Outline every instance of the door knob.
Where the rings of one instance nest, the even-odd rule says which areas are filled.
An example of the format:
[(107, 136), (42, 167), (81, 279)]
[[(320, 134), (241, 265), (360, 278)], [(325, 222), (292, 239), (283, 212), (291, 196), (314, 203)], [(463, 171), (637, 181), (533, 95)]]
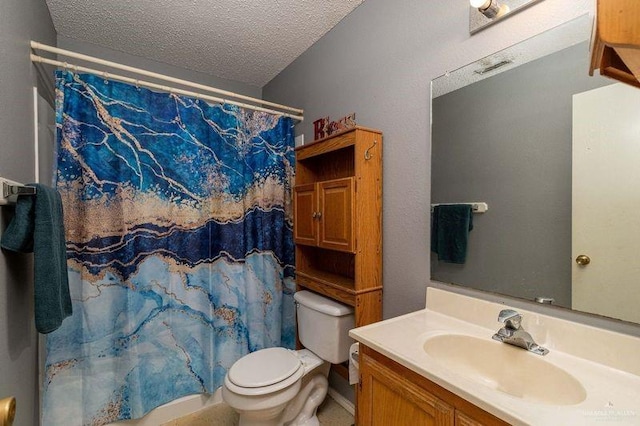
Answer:
[(585, 266), (589, 264), (590, 262), (591, 261), (589, 256), (585, 255), (578, 255), (575, 260), (577, 264), (581, 266)]
[(16, 401), (14, 397), (10, 397), (0, 400), (0, 424), (4, 426), (12, 426), (15, 416), (16, 408)]

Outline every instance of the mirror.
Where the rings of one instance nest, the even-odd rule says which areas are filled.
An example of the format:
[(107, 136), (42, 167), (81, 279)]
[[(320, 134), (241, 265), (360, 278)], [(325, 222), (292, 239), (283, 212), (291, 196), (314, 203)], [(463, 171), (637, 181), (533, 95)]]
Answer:
[[(627, 246), (640, 238), (640, 219), (627, 222), (626, 217), (639, 216), (640, 194), (626, 189), (639, 186), (640, 174), (622, 177), (617, 174), (626, 163), (640, 164), (640, 119), (620, 123), (627, 111), (640, 111), (640, 90), (600, 76), (588, 77), (591, 19), (586, 15), (432, 81), (432, 204), (484, 202), (489, 206), (486, 213), (473, 214), (473, 230), (469, 232), (466, 258), (463, 264), (448, 263), (431, 254), (431, 279), (534, 301), (536, 297), (553, 298), (555, 305), (640, 323), (640, 282), (636, 256), (640, 247)], [(616, 155), (618, 139), (636, 140), (630, 149)], [(631, 98), (629, 106), (618, 94), (606, 94), (619, 87)], [(578, 255), (590, 255), (591, 264), (579, 266), (575, 260)], [(599, 219), (586, 225), (581, 215), (599, 213)], [(623, 234), (617, 238), (606, 226), (621, 226)], [(583, 166), (583, 157), (605, 162)], [(588, 284), (584, 277), (595, 272), (595, 284)], [(607, 260), (614, 247), (619, 250), (615, 260)], [(613, 295), (619, 296), (614, 300), (604, 300)]]

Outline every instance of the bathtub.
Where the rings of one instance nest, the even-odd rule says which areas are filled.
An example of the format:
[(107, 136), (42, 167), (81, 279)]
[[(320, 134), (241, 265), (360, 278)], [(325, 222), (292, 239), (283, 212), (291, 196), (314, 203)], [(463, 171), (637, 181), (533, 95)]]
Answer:
[(203, 394), (191, 395), (180, 398), (163, 405), (153, 410), (143, 417), (139, 419), (120, 421), (111, 423), (107, 426), (157, 426), (163, 423), (168, 422), (174, 419), (185, 416), (200, 410), (223, 402), (221, 395), (221, 390), (219, 387), (213, 395), (207, 394)]

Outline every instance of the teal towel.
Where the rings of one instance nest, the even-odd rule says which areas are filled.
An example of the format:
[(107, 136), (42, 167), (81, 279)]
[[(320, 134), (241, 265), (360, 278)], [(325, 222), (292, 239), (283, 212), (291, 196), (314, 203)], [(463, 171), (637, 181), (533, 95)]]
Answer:
[(57, 329), (65, 318), (71, 315), (72, 308), (68, 282), (66, 250), (61, 197), (56, 190), (40, 184), (29, 184), (36, 187), (36, 195), (18, 196), (14, 217), (3, 234), (0, 244), (4, 249), (22, 253), (34, 253), (34, 275), (35, 315), (36, 329), (43, 334), (49, 333)]
[(435, 252), (438, 256), (438, 260), (450, 263), (463, 264), (466, 260), (467, 249), (469, 232), (473, 229), (473, 216), (472, 205), (468, 204), (435, 205), (432, 212), (431, 235), (431, 251)]

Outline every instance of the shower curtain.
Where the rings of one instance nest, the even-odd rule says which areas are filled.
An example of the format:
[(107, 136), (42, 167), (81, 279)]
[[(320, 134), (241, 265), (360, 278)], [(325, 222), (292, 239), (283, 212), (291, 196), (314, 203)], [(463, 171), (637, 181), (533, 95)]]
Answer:
[(290, 191), (294, 168), (292, 119), (226, 105), (214, 105), (195, 99), (152, 91), (90, 75), (59, 72), (56, 77), (57, 165), (54, 179), (63, 199), (73, 313), (58, 330), (48, 336), (43, 403), (43, 425), (101, 425), (121, 419), (138, 418), (159, 405), (189, 394), (213, 392), (220, 386), (230, 365), (246, 353), (270, 346), (295, 346), (292, 221)]

